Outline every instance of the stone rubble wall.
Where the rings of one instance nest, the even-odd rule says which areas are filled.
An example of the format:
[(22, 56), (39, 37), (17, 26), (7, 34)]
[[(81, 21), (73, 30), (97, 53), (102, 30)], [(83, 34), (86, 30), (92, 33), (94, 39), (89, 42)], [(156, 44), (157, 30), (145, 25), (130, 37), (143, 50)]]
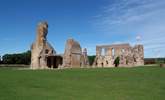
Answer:
[[(96, 56), (95, 60), (93, 64), (93, 66), (100, 67), (115, 67), (114, 64), (114, 59), (115, 61), (116, 57), (119, 57), (120, 58), (120, 62), (119, 67), (126, 67), (139, 66), (144, 65), (144, 54), (143, 45), (136, 45), (133, 47), (132, 47), (128, 44), (117, 44), (115, 45), (108, 45), (96, 46)], [(102, 55), (103, 49), (105, 50), (104, 55)]]
[[(114, 60), (118, 57), (120, 58), (120, 62), (119, 67), (126, 67), (139, 66), (144, 65), (144, 52), (143, 45), (136, 45), (133, 47), (132, 47), (127, 43), (128, 44), (124, 44), (106, 45), (96, 46), (96, 56), (95, 60), (93, 64), (93, 67), (114, 67)], [(34, 69), (44, 69), (48, 68), (48, 57), (54, 57), (56, 56), (56, 52), (52, 46), (48, 43), (47, 38), (48, 30), (48, 26), (47, 22), (42, 22), (38, 24), (37, 29), (37, 34), (36, 39), (31, 46), (31, 68)], [(89, 62), (86, 48), (82, 49), (79, 43), (73, 39), (69, 39), (66, 41), (65, 50), (65, 51), (62, 57), (63, 58), (62, 63), (64, 64), (60, 65), (60, 68), (72, 68), (87, 67), (89, 66)], [(54, 61), (51, 60), (51, 64), (54, 64)]]
[(37, 34), (36, 41), (32, 44), (31, 49), (31, 68), (34, 69), (43, 69), (48, 68), (47, 63), (47, 56), (55, 55), (56, 53), (56, 52), (52, 46), (48, 43), (47, 39), (46, 35), (47, 37), (48, 30), (48, 26), (47, 22), (42, 22), (38, 24), (37, 30)]
[(63, 57), (63, 67), (76, 68), (84, 66), (87, 66), (88, 62), (87, 54), (83, 54), (82, 51), (82, 49), (79, 43), (73, 39), (68, 39), (65, 46), (65, 51)]

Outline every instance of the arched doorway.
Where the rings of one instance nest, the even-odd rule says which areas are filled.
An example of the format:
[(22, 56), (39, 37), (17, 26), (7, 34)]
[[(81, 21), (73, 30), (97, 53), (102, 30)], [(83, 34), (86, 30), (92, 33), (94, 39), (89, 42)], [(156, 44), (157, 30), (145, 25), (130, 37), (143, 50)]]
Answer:
[(58, 68), (59, 65), (62, 65), (63, 60), (62, 56), (48, 56), (47, 59), (47, 64), (48, 68)]

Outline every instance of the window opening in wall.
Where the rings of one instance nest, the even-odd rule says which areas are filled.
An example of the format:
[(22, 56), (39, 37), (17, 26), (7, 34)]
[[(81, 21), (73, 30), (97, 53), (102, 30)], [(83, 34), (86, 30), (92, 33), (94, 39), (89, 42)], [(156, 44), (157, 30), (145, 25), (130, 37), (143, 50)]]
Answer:
[(113, 47), (112, 49), (112, 55), (113, 59), (115, 55), (115, 51)]
[(102, 48), (101, 51), (101, 55), (104, 56), (105, 56), (106, 51), (105, 48)]
[(48, 54), (49, 50), (47, 48), (45, 51), (45, 54)]

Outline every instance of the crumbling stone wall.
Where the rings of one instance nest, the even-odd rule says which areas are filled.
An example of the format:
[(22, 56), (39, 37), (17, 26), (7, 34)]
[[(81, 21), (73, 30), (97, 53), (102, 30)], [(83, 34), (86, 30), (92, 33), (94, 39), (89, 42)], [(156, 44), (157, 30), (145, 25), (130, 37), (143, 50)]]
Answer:
[(80, 67), (81, 66), (81, 62), (82, 50), (80, 44), (76, 41), (72, 39), (68, 39), (65, 46), (65, 51), (63, 57), (63, 67)]
[(119, 57), (120, 58), (120, 62), (119, 66), (121, 67), (128, 66), (126, 67), (131, 66), (137, 66), (144, 65), (144, 56), (143, 45), (136, 45), (133, 47), (132, 47), (128, 44), (117, 44), (115, 45), (106, 45), (96, 46), (96, 56), (93, 66), (100, 67), (114, 67), (114, 59), (115, 61), (116, 57)]
[(85, 47), (82, 52), (81, 65), (83, 67), (88, 67), (89, 65), (89, 61), (88, 57), (87, 50)]
[[(85, 67), (89, 66), (88, 56), (87, 54), (87, 50), (86, 48), (82, 51), (81, 47), (79, 43), (73, 39), (68, 39), (65, 46), (65, 51), (63, 55), (63, 56), (58, 57), (57, 55), (56, 57), (56, 52), (53, 47), (49, 44), (46, 37), (48, 33), (48, 26), (47, 22), (42, 22), (38, 24), (37, 29), (37, 34), (36, 39), (32, 45), (31, 48), (31, 68), (34, 69), (40, 69), (49, 68), (47, 67), (55, 68), (59, 66), (62, 68), (71, 67)], [(132, 47), (128, 44), (117, 44), (115, 45), (106, 45), (96, 46), (96, 56), (95, 60), (93, 64), (94, 67), (114, 67), (114, 60), (118, 57), (120, 58), (120, 62), (119, 66), (121, 67), (126, 66), (137, 66), (144, 65), (144, 54), (143, 45), (136, 45), (133, 47)], [(49, 65), (48, 63), (49, 61)]]
[(133, 47), (133, 51), (134, 65), (138, 66), (143, 65), (144, 65), (144, 54), (143, 50), (144, 52), (143, 45), (135, 45), (135, 47)]
[(46, 37), (48, 33), (48, 26), (47, 22), (40, 22), (37, 27), (37, 36), (35, 42), (32, 44), (31, 49), (31, 68), (34, 69), (41, 69), (48, 68), (47, 63), (47, 57), (50, 56), (55, 55), (56, 51), (53, 48), (48, 42)]
[(62, 67), (76, 68), (81, 67), (85, 67), (89, 65), (89, 64), (87, 53), (87, 49), (85, 49), (87, 48), (83, 49), (83, 53), (82, 50), (82, 49), (79, 43), (73, 39), (68, 39), (65, 46), (65, 51), (63, 57), (63, 65)]

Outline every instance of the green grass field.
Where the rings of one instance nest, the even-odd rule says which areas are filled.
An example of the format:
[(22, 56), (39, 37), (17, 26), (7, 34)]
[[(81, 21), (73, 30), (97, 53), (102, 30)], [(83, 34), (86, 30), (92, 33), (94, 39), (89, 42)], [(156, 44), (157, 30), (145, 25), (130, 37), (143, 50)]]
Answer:
[(0, 100), (165, 100), (165, 68), (155, 67), (157, 66), (151, 66), (153, 67), (147, 66), (149, 67), (126, 68), (108, 68), (78, 69), (74, 69), (52, 70), (22, 70), (6, 68), (0, 68)]

